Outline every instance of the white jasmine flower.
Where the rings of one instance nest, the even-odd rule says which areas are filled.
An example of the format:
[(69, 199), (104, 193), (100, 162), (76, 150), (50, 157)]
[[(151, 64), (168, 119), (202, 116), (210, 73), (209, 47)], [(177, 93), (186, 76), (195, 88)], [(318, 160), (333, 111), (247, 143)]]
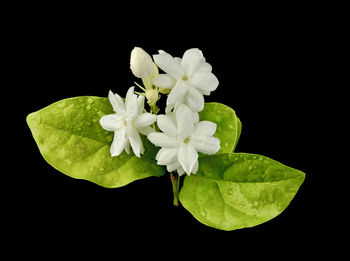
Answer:
[(134, 153), (138, 157), (145, 151), (139, 133), (147, 135), (154, 131), (154, 129), (150, 127), (156, 120), (156, 115), (149, 113), (143, 113), (145, 97), (134, 94), (134, 87), (130, 87), (128, 91), (125, 100), (125, 105), (122, 99), (118, 94), (113, 94), (110, 90), (108, 97), (113, 109), (117, 113), (103, 116), (100, 120), (100, 123), (103, 128), (108, 131), (113, 131), (115, 132), (113, 141), (110, 148), (111, 156), (117, 156), (121, 154), (124, 149), (129, 155), (130, 151), (130, 144)]
[(153, 84), (159, 88), (172, 89), (167, 100), (167, 106), (171, 109), (178, 105), (183, 103), (187, 105), (194, 111), (198, 112), (204, 109), (204, 99), (203, 95), (210, 95), (210, 92), (215, 90), (218, 86), (219, 82), (215, 75), (213, 74), (211, 65), (206, 62), (201, 51), (197, 47), (186, 51), (182, 58), (174, 57), (163, 51), (159, 51), (159, 55), (153, 55), (154, 62), (167, 74), (160, 74), (153, 78)]
[(148, 139), (155, 145), (161, 147), (156, 157), (158, 165), (166, 165), (169, 172), (177, 170), (179, 175), (181, 175), (186, 172), (186, 174), (196, 173), (198, 169), (198, 151), (207, 154), (214, 154), (218, 152), (220, 148), (220, 140), (213, 136), (216, 130), (216, 124), (208, 121), (198, 121), (200, 117), (194, 117), (192, 110), (186, 104), (180, 104), (177, 109), (176, 112), (169, 115), (158, 115), (157, 118), (158, 127), (163, 132), (154, 132), (149, 134)]
[(150, 55), (141, 48), (140, 47), (136, 47), (132, 50), (130, 60), (130, 67), (134, 75), (139, 78), (145, 78), (149, 76), (153, 73), (154, 69), (154, 64)]

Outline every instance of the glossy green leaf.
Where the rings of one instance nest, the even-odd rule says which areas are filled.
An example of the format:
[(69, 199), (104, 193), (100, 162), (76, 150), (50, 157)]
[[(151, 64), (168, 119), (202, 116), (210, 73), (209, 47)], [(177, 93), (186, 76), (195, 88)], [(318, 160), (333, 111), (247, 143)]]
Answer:
[(110, 145), (112, 141), (114, 133), (103, 130), (99, 123), (99, 119), (104, 115), (113, 113), (112, 108), (107, 98), (84, 96), (62, 100), (27, 116), (27, 122), (30, 128), (41, 153), (47, 162), (55, 168), (65, 174), (73, 178), (89, 180), (99, 185), (110, 188), (123, 186), (135, 180), (153, 176), (160, 176), (165, 173), (165, 169), (156, 164), (155, 157), (158, 149), (143, 136), (143, 141), (145, 148), (145, 154), (138, 158), (132, 153), (128, 154), (124, 151), (119, 157), (111, 157), (110, 152)]
[(203, 157), (199, 159), (199, 169), (197, 174), (185, 177), (184, 184), (180, 193), (180, 201), (187, 210), (191, 212), (193, 216), (201, 222), (212, 227), (224, 230), (231, 230), (254, 226), (270, 220), (280, 214), (289, 204), (297, 192), (304, 179), (305, 175), (303, 172), (286, 166), (278, 162), (263, 156), (251, 154), (239, 153), (225, 153), (211, 156)]
[[(214, 135), (216, 137), (220, 140), (220, 151), (217, 153), (233, 152), (238, 142), (239, 137), (241, 132), (241, 128), (242, 126), (240, 121), (236, 115), (233, 109), (223, 104), (219, 103), (205, 103), (204, 109), (199, 113), (200, 119), (201, 121), (205, 121), (204, 120), (213, 122), (217, 124), (217, 129)], [(203, 157), (203, 154), (199, 155)]]

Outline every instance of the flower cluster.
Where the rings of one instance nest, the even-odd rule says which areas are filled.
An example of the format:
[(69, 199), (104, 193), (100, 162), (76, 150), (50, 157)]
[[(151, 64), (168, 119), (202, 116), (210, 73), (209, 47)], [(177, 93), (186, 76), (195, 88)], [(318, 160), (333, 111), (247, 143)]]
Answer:
[[(153, 55), (153, 60), (143, 49), (135, 47), (131, 54), (130, 67), (134, 75), (142, 80), (144, 87), (139, 86), (145, 93), (134, 92), (134, 86), (129, 89), (124, 103), (120, 95), (109, 92), (109, 99), (116, 114), (104, 115), (99, 121), (104, 130), (116, 132), (110, 149), (112, 157), (120, 155), (124, 150), (130, 154), (130, 144), (135, 155), (139, 157), (145, 151), (139, 133), (146, 135), (150, 142), (161, 148), (156, 156), (157, 164), (166, 166), (169, 173), (176, 170), (179, 175), (196, 173), (198, 169), (198, 152), (206, 154), (216, 154), (220, 148), (220, 140), (213, 136), (216, 131), (216, 124), (208, 121), (199, 121), (199, 113), (204, 107), (204, 95), (208, 95), (217, 88), (219, 81), (212, 72), (211, 64), (207, 63), (201, 51), (196, 48), (190, 49), (185, 52), (182, 58), (174, 57), (163, 51), (159, 51), (159, 54)], [(155, 104), (160, 97), (159, 93), (168, 95), (165, 110), (166, 114), (156, 115), (159, 110)], [(144, 105), (145, 97), (151, 109), (151, 113), (144, 112)], [(157, 132), (154, 127), (155, 121), (161, 132)], [(160, 74), (158, 68), (166, 72)]]

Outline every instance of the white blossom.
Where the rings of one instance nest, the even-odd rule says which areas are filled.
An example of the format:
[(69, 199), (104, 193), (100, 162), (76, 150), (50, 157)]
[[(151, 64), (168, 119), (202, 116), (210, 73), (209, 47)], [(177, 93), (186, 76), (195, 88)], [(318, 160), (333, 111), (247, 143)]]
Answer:
[(157, 118), (158, 127), (163, 132), (153, 132), (148, 135), (148, 139), (155, 145), (161, 148), (156, 156), (157, 164), (160, 165), (166, 165), (169, 172), (177, 170), (178, 175), (196, 173), (198, 169), (198, 152), (201, 152), (205, 154), (214, 154), (218, 152), (220, 148), (220, 140), (213, 136), (216, 130), (216, 124), (208, 121), (199, 121), (198, 112), (196, 117), (193, 112), (186, 104), (182, 104), (177, 107), (176, 112), (165, 115), (158, 115)]
[(134, 87), (130, 87), (128, 91), (125, 100), (125, 105), (122, 99), (118, 94), (113, 94), (110, 90), (108, 97), (115, 113), (103, 116), (100, 120), (100, 123), (103, 128), (108, 131), (114, 131), (114, 138), (111, 145), (110, 151), (112, 157), (120, 155), (124, 149), (129, 155), (130, 151), (130, 144), (134, 153), (138, 158), (144, 151), (143, 144), (139, 133), (147, 135), (155, 130), (150, 126), (156, 121), (156, 115), (149, 113), (143, 113), (145, 96), (137, 96), (134, 92)]
[(180, 104), (186, 104), (194, 111), (198, 112), (204, 109), (204, 99), (203, 95), (210, 95), (210, 92), (215, 90), (220, 82), (212, 72), (212, 68), (210, 64), (206, 62), (201, 51), (195, 47), (185, 52), (182, 58), (174, 57), (163, 51), (159, 51), (159, 54), (153, 56), (155, 63), (167, 74), (160, 74), (153, 78), (153, 84), (159, 88), (172, 89), (167, 100), (167, 112)]

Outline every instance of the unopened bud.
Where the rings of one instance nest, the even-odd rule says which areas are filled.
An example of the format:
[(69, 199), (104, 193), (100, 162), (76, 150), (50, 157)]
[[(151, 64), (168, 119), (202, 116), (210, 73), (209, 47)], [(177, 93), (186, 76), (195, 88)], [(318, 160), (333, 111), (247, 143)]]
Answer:
[(131, 54), (130, 63), (130, 67), (134, 75), (139, 78), (145, 78), (149, 76), (153, 73), (154, 68), (154, 64), (149, 54), (145, 52), (142, 48), (136, 47), (132, 50)]

